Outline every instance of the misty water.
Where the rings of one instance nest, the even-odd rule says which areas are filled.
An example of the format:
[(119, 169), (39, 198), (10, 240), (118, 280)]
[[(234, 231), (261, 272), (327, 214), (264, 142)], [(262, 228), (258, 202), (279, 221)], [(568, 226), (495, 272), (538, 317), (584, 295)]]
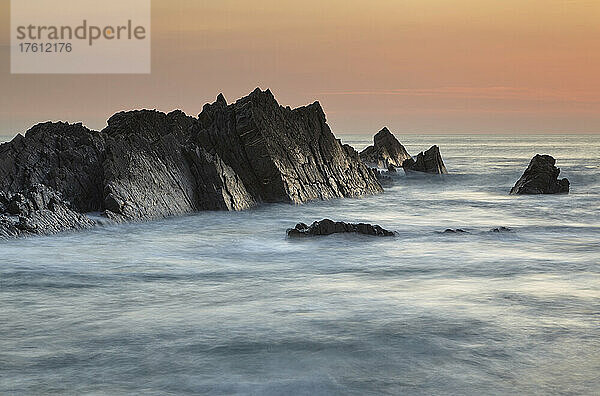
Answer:
[[(242, 212), (209, 212), (152, 222), (100, 227), (89, 231), (0, 242), (0, 394), (255, 394), (259, 395), (372, 394), (599, 394), (600, 386), (600, 136), (405, 136), (398, 136), (412, 154), (438, 143), (450, 176), (407, 177), (400, 171), (383, 195), (312, 203), (300, 206), (276, 204)], [(508, 192), (536, 153), (553, 155), (572, 188), (570, 195), (509, 197)], [(286, 228), (324, 218), (375, 223), (399, 233), (394, 238), (342, 235), (294, 240), (286, 238)], [(345, 136), (341, 139), (359, 149), (366, 147), (372, 136)], [(447, 228), (464, 228), (468, 234), (439, 234)], [(488, 230), (504, 225), (513, 231), (494, 234)]]

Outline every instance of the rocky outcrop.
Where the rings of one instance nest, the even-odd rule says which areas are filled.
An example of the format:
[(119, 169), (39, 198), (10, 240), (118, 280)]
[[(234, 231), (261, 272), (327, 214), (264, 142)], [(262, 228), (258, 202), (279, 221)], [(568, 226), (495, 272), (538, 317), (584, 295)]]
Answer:
[(247, 192), (238, 175), (216, 155), (211, 155), (207, 151), (190, 140), (189, 131), (196, 120), (179, 111), (166, 114), (155, 111), (144, 110), (117, 114), (109, 119), (107, 128), (103, 131), (107, 136), (105, 159), (103, 163), (104, 173), (104, 206), (107, 217), (117, 220), (129, 220), (150, 219), (184, 214), (202, 210), (238, 210), (245, 209), (256, 204), (256, 200)]
[(566, 194), (569, 192), (570, 184), (567, 178), (558, 180), (560, 169), (555, 166), (555, 160), (552, 156), (546, 155), (541, 155), (537, 154), (531, 161), (524, 173), (511, 190), (509, 194), (557, 194), (562, 193)]
[(329, 219), (322, 219), (324, 220), (314, 222), (309, 226), (303, 223), (298, 223), (294, 228), (286, 230), (289, 237), (302, 237), (309, 236), (330, 235), (336, 233), (356, 233), (375, 236), (395, 236), (394, 232), (384, 229), (378, 225), (374, 225), (362, 223), (355, 224), (353, 223), (335, 222)]
[(31, 235), (46, 235), (68, 230), (77, 230), (92, 227), (95, 223), (84, 215), (72, 210), (69, 203), (63, 200), (59, 193), (43, 185), (35, 184), (21, 193), (9, 194), (0, 191), (0, 237), (15, 237)]
[(280, 106), (270, 92), (258, 90), (230, 105), (221, 94), (214, 103), (205, 105), (198, 118), (189, 117), (179, 110), (167, 114), (148, 110), (117, 113), (109, 119), (107, 127), (99, 132), (89, 130), (80, 124), (48, 123), (38, 125), (0, 147), (0, 190), (6, 198), (39, 184), (49, 187), (71, 204), (65, 206), (76, 212), (102, 211), (105, 216), (116, 221), (144, 220), (188, 213), (203, 210), (242, 210), (264, 202), (304, 203), (311, 200), (352, 197), (383, 192), (375, 173), (364, 165), (354, 149), (336, 139), (327, 124), (324, 112), (318, 102), (296, 109)]
[(389, 169), (390, 166), (397, 167), (401, 167), (405, 161), (411, 157), (404, 147), (388, 129), (389, 128), (385, 127), (374, 136), (374, 145), (366, 147), (360, 154), (361, 160), (370, 166), (385, 169)]
[(436, 144), (426, 151), (419, 153), (416, 157), (416, 161), (412, 158), (408, 159), (404, 162), (403, 167), (406, 173), (413, 172), (421, 172), (435, 174), (446, 174), (448, 173), (441, 156), (438, 146)]
[(47, 122), (32, 127), (24, 136), (18, 135), (10, 142), (0, 145), (0, 190), (6, 193), (23, 191), (37, 184), (43, 184), (60, 193), (65, 200), (70, 201), (75, 209), (82, 212), (102, 210), (103, 194), (102, 188), (103, 172), (102, 162), (104, 154), (105, 136), (101, 133), (92, 131), (80, 124), (55, 123)]
[(257, 89), (248, 96), (228, 105), (221, 95), (215, 103), (205, 106), (192, 130), (192, 139), (211, 153), (220, 157), (240, 178), (250, 195), (260, 202), (282, 202), (301, 203), (316, 199), (326, 199), (358, 196), (383, 192), (374, 174), (360, 160), (355, 150), (336, 139), (327, 124), (325, 114), (318, 102), (294, 110), (279, 105), (269, 90), (261, 91)]

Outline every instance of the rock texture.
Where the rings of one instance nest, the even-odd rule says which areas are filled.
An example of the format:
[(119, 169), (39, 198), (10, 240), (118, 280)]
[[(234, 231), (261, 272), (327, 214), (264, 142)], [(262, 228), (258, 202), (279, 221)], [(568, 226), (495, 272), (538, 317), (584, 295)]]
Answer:
[(115, 220), (131, 220), (150, 219), (184, 214), (202, 210), (240, 210), (255, 205), (257, 201), (248, 193), (235, 172), (216, 155), (211, 155), (202, 147), (192, 142), (188, 132), (196, 120), (179, 111), (166, 114), (155, 111), (144, 110), (116, 114), (108, 120), (108, 125), (103, 132), (107, 135), (103, 186), (105, 215)]
[(280, 106), (269, 90), (261, 91), (257, 89), (248, 96), (228, 105), (221, 95), (214, 104), (205, 106), (192, 130), (192, 139), (228, 164), (239, 177), (249, 193), (259, 202), (281, 202), (302, 203), (310, 200), (360, 196), (366, 194), (381, 193), (382, 189), (373, 173), (360, 160), (355, 150), (335, 138), (326, 122), (325, 114), (318, 102), (295, 109)]
[[(363, 164), (355, 150), (336, 139), (327, 124), (324, 112), (318, 102), (294, 110), (279, 105), (270, 91), (256, 90), (231, 105), (220, 94), (215, 103), (205, 105), (198, 118), (190, 117), (179, 111), (164, 113), (148, 110), (121, 112), (111, 117), (106, 128), (99, 132), (89, 130), (80, 124), (44, 123), (31, 128), (26, 134), (0, 146), (0, 189), (5, 200), (26, 192), (34, 186), (44, 186), (65, 201), (58, 206), (76, 213), (100, 211), (108, 218), (118, 221), (144, 220), (188, 213), (203, 210), (242, 210), (264, 202), (280, 202), (301, 203), (316, 199), (352, 197), (383, 192), (374, 172)], [(57, 228), (83, 228), (89, 226), (87, 217), (83, 216), (80, 224), (57, 221)], [(15, 235), (13, 218), (4, 213), (0, 227)], [(25, 218), (51, 208), (41, 207), (22, 214)], [(40, 222), (38, 229), (56, 230), (49, 224)]]
[(510, 194), (557, 194), (562, 193), (566, 194), (569, 192), (570, 184), (567, 178), (558, 180), (560, 169), (555, 166), (555, 159), (551, 156), (537, 154), (531, 161), (521, 178), (516, 182), (515, 186), (511, 189)]
[(411, 157), (404, 147), (388, 129), (389, 128), (385, 127), (374, 136), (374, 145), (366, 147), (360, 154), (360, 158), (370, 166), (385, 169), (389, 169), (390, 166), (395, 167), (401, 167), (405, 161)]
[(448, 173), (441, 156), (438, 146), (434, 145), (428, 150), (417, 155), (415, 160), (411, 158), (406, 160), (403, 165), (403, 167), (406, 173), (413, 172), (421, 172), (435, 174), (446, 174)]
[(18, 135), (10, 142), (0, 145), (0, 192), (19, 192), (38, 184), (43, 184), (60, 193), (64, 199), (71, 202), (76, 210), (84, 212), (101, 210), (103, 198), (102, 191), (103, 169), (102, 164), (106, 139), (102, 133), (90, 130), (80, 124), (55, 123), (47, 122), (32, 127), (24, 136)]
[(0, 191), (0, 237), (15, 237), (31, 235), (43, 235), (52, 234), (67, 230), (89, 228), (96, 224), (84, 215), (72, 210), (69, 203), (63, 200), (59, 193), (41, 184), (35, 184), (21, 193), (9, 194)]
[(384, 229), (378, 225), (374, 225), (362, 223), (355, 224), (353, 223), (335, 222), (329, 219), (322, 219), (324, 220), (314, 222), (309, 226), (303, 223), (298, 223), (294, 228), (286, 230), (289, 237), (302, 237), (309, 236), (330, 235), (336, 233), (356, 233), (375, 236), (395, 236), (394, 232)]

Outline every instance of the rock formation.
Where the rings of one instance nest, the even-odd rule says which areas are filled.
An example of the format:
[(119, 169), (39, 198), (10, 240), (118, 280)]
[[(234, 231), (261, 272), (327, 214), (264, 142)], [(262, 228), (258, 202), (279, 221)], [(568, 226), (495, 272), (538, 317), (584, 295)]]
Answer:
[(80, 124), (55, 123), (47, 122), (32, 127), (24, 136), (18, 135), (10, 142), (0, 145), (0, 192), (20, 192), (37, 184), (43, 184), (59, 192), (64, 199), (72, 203), (74, 208), (81, 212), (98, 211), (102, 209), (103, 196), (102, 185), (103, 176), (102, 167), (106, 139), (103, 133), (92, 131)]
[(41, 184), (35, 184), (21, 193), (9, 194), (0, 191), (0, 238), (45, 234), (52, 234), (71, 229), (82, 229), (92, 227), (95, 223), (85, 216), (71, 209), (69, 203), (63, 200), (60, 194)]
[(336, 233), (356, 233), (375, 236), (395, 236), (394, 232), (384, 229), (378, 225), (374, 225), (362, 223), (355, 224), (353, 223), (335, 222), (329, 219), (322, 219), (324, 220), (314, 222), (309, 226), (303, 223), (298, 223), (294, 228), (286, 230), (289, 237), (299, 237), (325, 235), (330, 235)]
[(404, 162), (403, 167), (406, 173), (413, 172), (420, 172), (436, 174), (447, 174), (448, 172), (443, 162), (438, 146), (435, 145), (426, 151), (420, 153), (416, 156), (416, 160), (409, 158)]
[(355, 150), (349, 146), (343, 145), (335, 138), (326, 122), (325, 114), (318, 102), (292, 110), (279, 105), (269, 90), (263, 92), (257, 89), (248, 96), (228, 106), (222, 96), (214, 104), (205, 106), (191, 132), (192, 138), (211, 153), (217, 155), (235, 171), (252, 197), (259, 202), (282, 202), (301, 203), (312, 200), (351, 197), (382, 192), (382, 188), (377, 182), (374, 173), (361, 163)]
[(569, 193), (570, 184), (567, 178), (557, 180), (561, 170), (555, 166), (555, 160), (552, 156), (546, 155), (541, 155), (537, 154), (531, 161), (524, 173), (511, 190), (509, 194), (548, 194)]
[[(229, 105), (220, 94), (215, 103), (205, 105), (198, 118), (190, 117), (178, 110), (167, 114), (148, 110), (121, 112), (111, 117), (106, 128), (99, 132), (89, 130), (80, 124), (46, 123), (33, 127), (23, 136), (19, 135), (10, 142), (0, 145), (0, 189), (5, 200), (26, 192), (34, 186), (42, 185), (62, 200), (58, 207), (70, 210), (73, 214), (100, 211), (107, 217), (117, 221), (144, 220), (188, 213), (203, 210), (242, 210), (264, 202), (304, 203), (311, 200), (352, 197), (383, 192), (374, 172), (362, 163), (357, 152), (335, 138), (326, 122), (325, 114), (318, 102), (295, 109), (281, 107), (270, 92), (257, 89), (249, 95)], [(72, 218), (78, 225), (58, 220), (58, 228), (83, 228), (89, 226), (89, 218), (82, 216)], [(34, 211), (19, 213), (26, 218), (38, 212), (51, 209), (42, 206)], [(3, 217), (0, 229), (8, 229), (14, 219)], [(39, 223), (38, 233), (44, 233), (43, 227), (55, 231), (51, 224)]]
[(374, 145), (366, 147), (360, 154), (360, 158), (370, 166), (385, 169), (389, 169), (390, 166), (397, 167), (401, 167), (406, 159), (412, 158), (410, 156), (404, 147), (388, 129), (389, 128), (385, 127), (374, 136)]

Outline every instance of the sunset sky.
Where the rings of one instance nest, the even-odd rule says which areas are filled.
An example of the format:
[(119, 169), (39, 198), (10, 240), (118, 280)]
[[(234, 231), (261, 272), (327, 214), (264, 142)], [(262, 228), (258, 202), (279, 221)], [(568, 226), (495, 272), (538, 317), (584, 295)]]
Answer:
[(165, 111), (179, 108), (194, 116), (221, 91), (230, 102), (259, 87), (271, 89), (280, 103), (294, 107), (319, 100), (335, 133), (374, 133), (385, 125), (399, 133), (600, 133), (600, 0), (302, 0), (210, 1), (152, 0), (152, 73), (148, 75), (11, 75), (9, 52), (10, 33), (9, 0), (1, 0), (0, 71), (0, 134), (23, 132), (35, 123), (48, 120), (80, 121), (92, 128), (102, 128), (110, 115), (122, 109), (155, 108)]

